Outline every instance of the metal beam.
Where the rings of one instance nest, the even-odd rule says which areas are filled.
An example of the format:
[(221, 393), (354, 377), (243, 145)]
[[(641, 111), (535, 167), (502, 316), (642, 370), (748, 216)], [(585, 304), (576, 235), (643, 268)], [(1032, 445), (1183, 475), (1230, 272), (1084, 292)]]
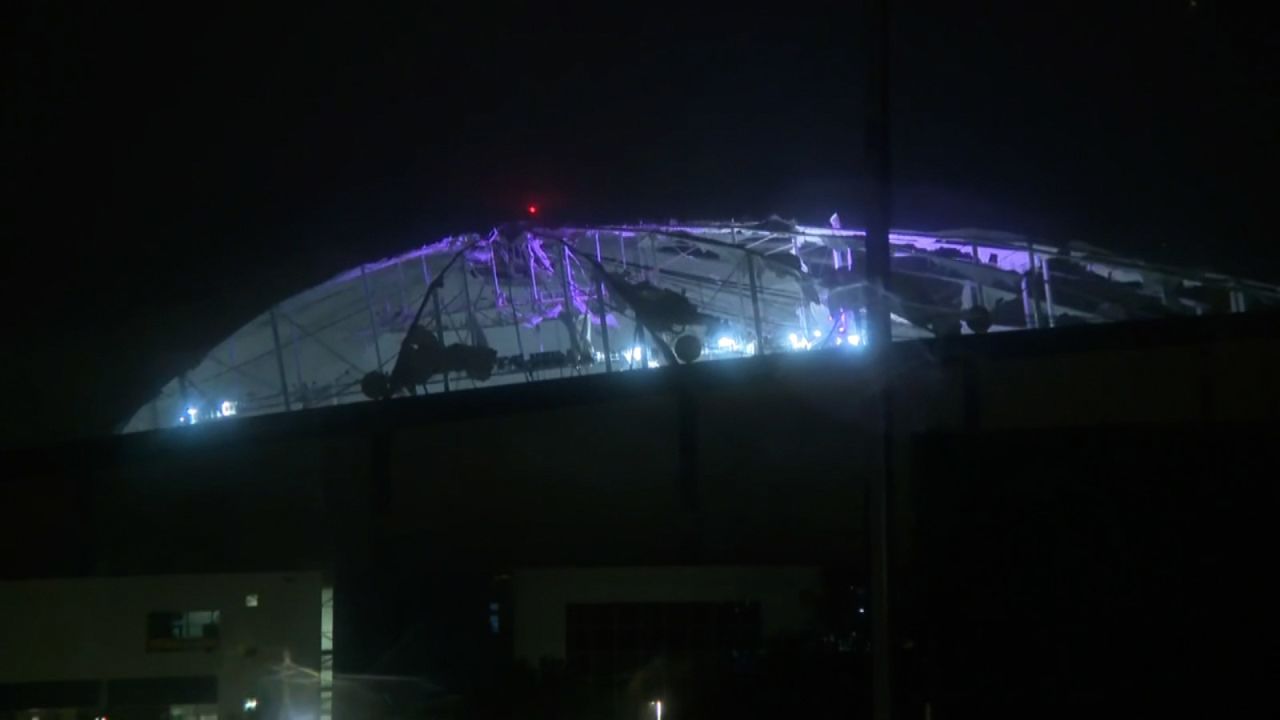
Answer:
[[(597, 274), (596, 284), (598, 307), (598, 315), (600, 322), (606, 373), (612, 373), (611, 353), (609, 340), (603, 274)], [(595, 237), (597, 265), (604, 268), (601, 256), (599, 233), (595, 232)]]
[(1046, 256), (1041, 259), (1041, 264), (1045, 296), (1045, 303), (1048, 323), (1048, 327), (1052, 328), (1056, 325), (1055, 315), (1055, 311), (1052, 290), (1050, 263), (1051, 257)]
[(291, 405), (279, 335), (275, 307), (272, 307), (269, 311), (270, 323), (280, 384), (280, 388), (286, 412), (291, 411)]
[[(439, 298), (440, 293), (438, 291), (433, 294), (433, 312), (436, 328), (436, 335), (441, 347), (444, 347), (444, 328)], [(430, 273), (424, 256), (421, 257), (421, 265), (425, 283), (429, 289), (431, 285)], [(450, 385), (448, 371), (442, 372), (444, 392), (450, 392)], [(443, 283), (440, 288), (443, 289)]]
[[(320, 339), (317, 333), (312, 332), (289, 314), (277, 309), (278, 315), (283, 318), (301, 333), (304, 337), (313, 341), (320, 347), (328, 352), (336, 358), (358, 372), (363, 372), (362, 368)], [(300, 344), (300, 340), (296, 339), (292, 342)]]
[(362, 265), (361, 270), (361, 276), (366, 304), (368, 309), (370, 328), (372, 335), (372, 339), (377, 365), (376, 369), (381, 371), (383, 364), (378, 339), (378, 331), (375, 312), (373, 308), (369, 287), (364, 267)]

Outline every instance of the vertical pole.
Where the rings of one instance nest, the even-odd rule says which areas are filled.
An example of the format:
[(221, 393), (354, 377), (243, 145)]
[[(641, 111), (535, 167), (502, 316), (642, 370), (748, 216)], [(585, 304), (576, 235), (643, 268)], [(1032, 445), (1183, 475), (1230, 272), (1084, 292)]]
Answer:
[(1024, 311), (1026, 329), (1033, 329), (1037, 327), (1037, 315), (1032, 294), (1031, 271), (1029, 271), (1021, 277), (1021, 291)]
[(749, 278), (755, 336), (756, 340), (755, 346), (757, 355), (763, 354), (764, 341), (756, 275), (754, 271), (754, 262), (752, 254), (748, 251), (746, 256), (747, 262), (746, 268)]
[(299, 349), (301, 342), (298, 329), (295, 325), (290, 324), (290, 341), (293, 351), (293, 358), (295, 366), (295, 373), (296, 381), (300, 386), (304, 384)]
[(533, 259), (532, 249), (530, 245), (531, 239), (526, 234), (525, 241), (525, 245), (528, 256), (528, 264), (530, 276), (530, 294), (533, 302), (533, 306), (536, 307), (540, 299), (536, 281), (535, 265)]
[[(870, 0), (868, 21), (870, 53), (866, 126), (867, 161), (870, 177), (865, 241), (867, 258), (866, 276), (870, 290), (865, 334), (881, 368), (885, 367), (892, 336), (886, 293), (890, 290), (890, 246), (891, 182), (889, 81), (890, 29), (889, 0)], [(892, 400), (890, 384), (885, 382), (879, 394), (881, 427), (880, 467), (867, 478), (868, 543), (870, 551), (870, 594), (872, 661), (872, 716), (874, 720), (888, 720), (891, 716), (892, 662), (889, 584), (889, 515), (888, 498), (892, 484)]]
[(376, 322), (376, 316), (373, 308), (372, 301), (366, 274), (365, 268), (362, 264), (361, 269), (361, 277), (369, 318), (370, 326), (377, 365), (377, 369), (380, 371), (383, 365), (379, 344), (379, 335)]
[[(469, 271), (466, 265), (465, 257), (461, 265), (461, 273), (465, 315), (468, 334), (468, 341), (473, 343), (476, 339), (474, 336), (474, 312), (472, 303), (472, 299), (469, 292)], [(495, 305), (497, 296), (500, 295), (500, 288), (495, 284)]]
[[(656, 239), (654, 235), (650, 234), (648, 240), (648, 253), (649, 257), (648, 264), (648, 276), (650, 285), (656, 285), (656, 281), (658, 277), (658, 257), (656, 251)], [(641, 346), (641, 364), (642, 369), (648, 369), (650, 356), (650, 342), (648, 338), (648, 333), (640, 328)]]
[[(564, 298), (561, 311), (568, 327), (570, 350), (576, 354), (582, 350), (577, 335), (575, 318), (576, 308), (574, 301), (572, 282), (570, 278), (570, 257), (568, 246), (561, 247), (561, 276)], [(580, 358), (573, 363), (572, 367), (576, 368)]]
[(656, 253), (656, 241), (654, 236), (650, 233), (649, 240), (649, 270), (647, 274), (650, 284), (654, 284), (657, 274), (657, 269), (658, 259)]
[[(436, 329), (437, 338), (441, 347), (444, 348), (444, 329), (441, 308), (439, 298), (440, 294), (438, 291), (433, 294), (433, 312)], [(422, 271), (427, 287), (430, 288), (431, 279), (429, 270), (424, 256), (420, 256)], [(447, 370), (442, 373), (444, 391), (448, 392), (450, 388), (449, 374)]]
[[(1041, 311), (1039, 299), (1035, 295), (1035, 285), (1028, 281), (1027, 292), (1027, 299), (1029, 299), (1032, 313), (1037, 328), (1042, 326), (1040, 311)], [(1036, 254), (1032, 243), (1028, 240), (1027, 245), (1028, 262), (1029, 260), (1028, 279), (1029, 281), (1033, 280), (1038, 264), (1038, 258)]]
[(187, 380), (187, 373), (184, 371), (178, 375), (179, 389), (179, 404), (183, 419), (187, 419), (187, 410), (189, 406), (189, 386)]
[(269, 311), (269, 316), (272, 333), (276, 361), (281, 389), (284, 405), (286, 411), (292, 411), (286, 376), (283, 355), (281, 347), (278, 329), (278, 325), (275, 308), (273, 306)]
[(1229, 291), (1230, 309), (1231, 313), (1242, 313), (1246, 311), (1247, 307), (1245, 295), (1242, 291), (1234, 289)]
[[(514, 289), (514, 283), (508, 296), (508, 301), (511, 313), (516, 341), (522, 367), (525, 360), (525, 356), (517, 311), (516, 312)], [(501, 295), (501, 287), (499, 286), (495, 268), (494, 278), (495, 286), (495, 295)], [(471, 318), (471, 303), (468, 290), (468, 317)], [(465, 273), (464, 275), (464, 290), (466, 287)]]
[[(808, 302), (804, 297), (802, 292), (799, 312), (803, 335), (806, 342), (811, 342), (809, 319), (809, 307)], [(800, 255), (800, 247), (798, 238), (792, 236), (792, 251), (802, 272), (807, 269)]]
[(1050, 264), (1051, 256), (1046, 255), (1041, 262), (1045, 296), (1045, 304), (1049, 328), (1055, 327), (1055, 311), (1052, 290)]
[[(975, 299), (977, 304), (985, 307), (984, 287), (980, 282), (975, 285), (976, 294)], [(977, 266), (982, 264), (977, 243), (975, 242), (971, 244), (972, 256)]]
[[(601, 333), (606, 369), (606, 373), (610, 373), (612, 369), (605, 300), (603, 277), (598, 275), (596, 284), (598, 307), (601, 329)], [(603, 273), (603, 265), (598, 232), (595, 232), (595, 238), (597, 261)], [(618, 241), (622, 242), (621, 234)]]

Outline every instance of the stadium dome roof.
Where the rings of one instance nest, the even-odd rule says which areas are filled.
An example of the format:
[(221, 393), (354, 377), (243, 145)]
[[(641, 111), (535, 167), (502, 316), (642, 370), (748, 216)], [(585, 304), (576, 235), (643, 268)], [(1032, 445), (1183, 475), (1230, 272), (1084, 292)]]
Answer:
[[(786, 221), (546, 227), (534, 223), (503, 226), (486, 233), (457, 235), (348, 270), (265, 311), (218, 344), (194, 367), (170, 381), (127, 421), (122, 431), (133, 432), (360, 401), (393, 393), (431, 393), (596, 373), (641, 370), (683, 360), (702, 362), (756, 354), (830, 348), (857, 353), (864, 334), (865, 232), (842, 228), (834, 215), (829, 226), (805, 226)], [(1077, 243), (1056, 245), (1008, 233), (967, 229), (936, 232), (892, 231), (892, 333), (895, 340), (955, 333), (998, 332), (1175, 315), (1239, 312), (1280, 303), (1279, 287), (1202, 271), (1156, 265)], [(423, 329), (405, 344), (414, 320)], [(440, 287), (425, 303), (433, 280)]]

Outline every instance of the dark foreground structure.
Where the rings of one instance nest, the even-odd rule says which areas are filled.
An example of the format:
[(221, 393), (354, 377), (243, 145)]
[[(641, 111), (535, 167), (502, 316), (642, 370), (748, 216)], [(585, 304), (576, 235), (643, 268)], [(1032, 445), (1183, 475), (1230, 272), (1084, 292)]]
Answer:
[[(1280, 440), (1280, 336), (1273, 315), (1237, 314), (903, 341), (874, 356), (832, 348), (339, 406), (152, 432), (6, 456), (0, 492), (0, 599), (0, 717), (62, 717), (42, 708), (99, 716), (215, 716), (418, 717), (854, 717), (869, 713), (867, 489), (871, 478), (885, 476), (889, 493), (890, 623), (895, 717), (923, 717), (1192, 709), (1225, 716), (1266, 693), (1274, 605), (1269, 596), (1277, 444)], [(94, 579), (125, 594), (156, 593), (109, 621), (138, 662), (68, 662), (67, 646), (104, 645), (89, 629), (59, 645), (31, 626), (58, 607), (99, 608), (111, 599), (74, 584)], [(164, 588), (171, 575), (220, 575), (229, 590), (190, 600)], [(307, 618), (296, 633), (245, 612), (287, 602)]]

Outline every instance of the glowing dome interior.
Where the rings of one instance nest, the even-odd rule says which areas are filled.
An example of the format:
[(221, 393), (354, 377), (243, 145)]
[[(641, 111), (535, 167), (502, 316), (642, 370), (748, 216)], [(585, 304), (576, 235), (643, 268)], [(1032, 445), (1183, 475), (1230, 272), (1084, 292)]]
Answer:
[[(369, 400), (362, 383), (373, 371), (393, 375), (404, 338), (421, 308), (420, 324), (439, 347), (490, 348), (487, 372), (442, 369), (409, 391), (432, 393), (599, 373), (640, 371), (674, 362), (670, 347), (684, 360), (702, 362), (776, 352), (859, 352), (865, 335), (865, 244), (863, 231), (841, 228), (834, 216), (830, 227), (804, 226), (776, 219), (760, 223), (706, 223), (580, 227), (505, 226), (486, 233), (457, 235), (346, 271), (263, 312), (212, 349), (199, 364), (169, 382), (125, 423), (125, 433)], [(893, 231), (890, 307), (894, 340), (954, 333), (997, 332), (1165, 316), (1244, 311), (1280, 303), (1280, 287), (1209, 273), (1150, 264), (1078, 244), (1057, 246), (1011, 234), (976, 229), (931, 233)], [(685, 315), (657, 330), (636, 320), (637, 293), (683, 309)], [(424, 304), (429, 285), (438, 278), (440, 289)]]

